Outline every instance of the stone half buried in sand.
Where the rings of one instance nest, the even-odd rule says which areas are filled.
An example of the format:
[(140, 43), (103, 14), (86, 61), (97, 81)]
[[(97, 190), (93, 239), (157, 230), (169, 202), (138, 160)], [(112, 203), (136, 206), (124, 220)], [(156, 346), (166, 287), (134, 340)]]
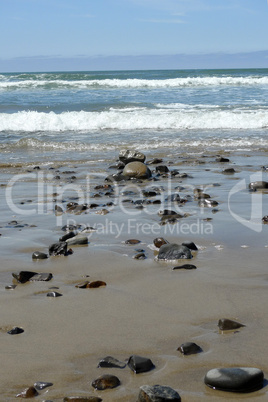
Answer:
[(12, 276), (20, 283), (25, 283), (28, 281), (49, 281), (51, 280), (53, 276), (52, 273), (38, 273), (30, 271), (21, 271), (18, 273), (12, 273)]
[(151, 171), (144, 163), (140, 162), (129, 162), (125, 167), (123, 171), (123, 176), (128, 178), (132, 178), (147, 179), (151, 177)]
[(111, 368), (118, 368), (122, 369), (126, 367), (126, 363), (118, 360), (119, 359), (114, 358), (111, 356), (106, 356), (106, 357), (100, 360), (98, 366), (98, 367)]
[(106, 374), (99, 377), (91, 383), (92, 387), (98, 390), (100, 390), (111, 389), (119, 386), (120, 385), (120, 381), (117, 376)]
[(167, 386), (156, 385), (152, 386), (148, 385), (143, 385), (145, 386), (140, 387), (140, 392), (138, 398), (138, 402), (180, 402), (181, 400), (180, 396), (176, 391), (171, 388)]
[(136, 150), (121, 150), (119, 153), (119, 160), (125, 164), (136, 161), (140, 162), (144, 162), (146, 158), (144, 154)]
[(206, 385), (214, 389), (231, 392), (238, 392), (243, 393), (252, 392), (262, 388), (263, 384), (264, 376), (263, 371), (257, 368), (245, 367), (233, 367), (229, 368), (215, 368), (207, 372), (204, 381)]
[(149, 358), (143, 357), (137, 355), (133, 355), (129, 358), (128, 362), (128, 366), (132, 369), (130, 370), (134, 371), (137, 375), (138, 373), (147, 372), (155, 368), (154, 364), (152, 362)]
[(230, 331), (238, 329), (242, 327), (245, 327), (245, 325), (239, 322), (229, 319), (223, 318), (218, 321), (218, 326), (221, 331)]
[(159, 248), (159, 253), (157, 258), (158, 260), (167, 261), (172, 261), (180, 259), (191, 259), (192, 257), (191, 251), (187, 246), (175, 244), (164, 244)]

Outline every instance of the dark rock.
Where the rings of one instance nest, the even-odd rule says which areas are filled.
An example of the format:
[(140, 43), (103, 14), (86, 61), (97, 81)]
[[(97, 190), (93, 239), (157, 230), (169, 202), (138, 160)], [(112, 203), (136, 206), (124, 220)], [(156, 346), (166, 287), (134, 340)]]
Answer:
[(191, 264), (184, 264), (180, 266), (177, 266), (173, 267), (173, 270), (182, 269), (190, 270), (194, 269), (198, 269), (197, 268), (195, 265)]
[(89, 243), (88, 238), (89, 237), (79, 234), (77, 235), (66, 240), (66, 241), (68, 245), (87, 245)]
[(214, 161), (222, 163), (230, 162), (231, 161), (227, 158), (223, 157), (219, 157)]
[(151, 197), (155, 197), (155, 196), (159, 195), (159, 193), (155, 191), (151, 190), (152, 191), (148, 191), (144, 190), (143, 193), (144, 197), (148, 197), (147, 198)]
[(63, 295), (57, 292), (53, 292), (55, 291), (47, 293), (47, 297), (59, 297)]
[(54, 386), (53, 385), (53, 383), (49, 382), (43, 382), (37, 381), (39, 382), (34, 383), (34, 386), (37, 391), (40, 391), (48, 387)]
[(30, 387), (29, 387), (22, 391), (20, 394), (16, 395), (17, 398), (31, 398), (37, 396), (38, 394), (37, 390), (32, 386)]
[(135, 245), (140, 243), (142, 241), (135, 239), (129, 239), (125, 241), (125, 244), (131, 245)]
[(13, 335), (20, 334), (24, 332), (25, 331), (21, 328), (19, 327), (15, 327), (13, 328), (9, 331), (6, 333)]
[(62, 213), (64, 212), (62, 208), (63, 207), (61, 207), (57, 205), (55, 205), (55, 209), (54, 207), (56, 215), (64, 214)]
[(142, 260), (146, 259), (146, 255), (143, 253), (139, 253), (135, 255), (134, 254), (133, 259)]
[(166, 209), (162, 210), (161, 209), (158, 213), (159, 216), (164, 216), (164, 215), (168, 216), (175, 215), (173, 216), (177, 215), (177, 212), (172, 210)]
[(169, 171), (168, 167), (164, 165), (158, 165), (160, 166), (156, 166), (156, 172), (160, 174), (168, 173)]
[(179, 348), (177, 350), (181, 352), (184, 355), (198, 354), (198, 353), (202, 352), (202, 348), (195, 343), (189, 342), (187, 342), (179, 346)]
[(72, 231), (70, 232), (69, 232), (62, 236), (59, 240), (61, 242), (65, 242), (67, 240), (72, 238), (76, 236), (76, 234)]
[(158, 238), (155, 238), (153, 242), (155, 246), (155, 247), (160, 248), (162, 245), (170, 243), (167, 240), (161, 237)]
[(37, 274), (36, 272), (28, 271), (21, 271), (18, 273), (12, 273), (12, 276), (20, 283), (25, 283), (30, 280), (33, 276)]
[(117, 169), (122, 170), (124, 168), (125, 164), (126, 163), (124, 163), (120, 161), (108, 167), (111, 169)]
[(129, 358), (128, 362), (128, 366), (132, 369), (130, 370), (134, 371), (137, 375), (138, 373), (147, 372), (155, 368), (154, 364), (152, 362), (149, 358), (142, 357), (137, 355), (133, 355)]
[(238, 329), (242, 327), (245, 327), (245, 325), (235, 321), (228, 319), (220, 319), (218, 322), (218, 326), (220, 330), (224, 331), (229, 330), (233, 330)]
[(251, 182), (249, 185), (249, 189), (254, 191), (258, 190), (267, 189), (268, 187), (268, 182), (264, 181), (254, 181), (256, 182)]
[(126, 177), (121, 173), (115, 173), (117, 174), (110, 175), (105, 178), (104, 181), (109, 182), (115, 183), (118, 182), (126, 180)]
[(122, 369), (126, 367), (126, 363), (124, 362), (122, 362), (116, 359), (111, 356), (106, 356), (105, 358), (101, 359), (98, 365), (98, 367), (113, 368), (111, 367), (120, 368)]
[(88, 283), (86, 287), (89, 288), (94, 288), (105, 287), (107, 285), (106, 282), (98, 280), (97, 281), (93, 281)]
[(131, 162), (135, 162), (136, 161), (140, 162), (144, 162), (146, 158), (144, 154), (136, 150), (121, 150), (119, 153), (119, 160), (125, 164), (125, 165)]
[(78, 397), (66, 397), (62, 400), (65, 402), (101, 402), (102, 400), (101, 398), (93, 396), (85, 397), (86, 396), (82, 396)]
[(49, 255), (55, 256), (60, 255), (64, 255), (64, 256), (68, 255), (67, 250), (67, 243), (65, 242), (58, 242), (49, 246)]
[(120, 381), (117, 376), (111, 375), (103, 375), (101, 376), (92, 382), (92, 385), (94, 389), (100, 390), (111, 389), (116, 387), (120, 385)]
[(234, 174), (236, 172), (234, 168), (227, 168), (223, 170), (222, 173), (225, 174)]
[(145, 385), (141, 387), (140, 386), (140, 391), (137, 402), (180, 402), (181, 400), (180, 396), (176, 391), (171, 388), (166, 386), (155, 385), (153, 386)]
[(123, 171), (123, 176), (127, 177), (128, 178), (134, 178), (147, 179), (151, 177), (151, 172), (150, 170), (144, 163), (140, 162), (129, 162), (125, 167)]
[(179, 194), (177, 193), (176, 193), (169, 195), (166, 199), (166, 201), (177, 202), (181, 202), (181, 198)]
[(45, 253), (39, 251), (35, 251), (32, 255), (32, 259), (35, 260), (41, 260), (49, 258), (47, 257), (49, 256)]
[(197, 251), (198, 249), (194, 242), (188, 241), (187, 242), (183, 242), (182, 245), (188, 247), (190, 250)]
[(215, 368), (209, 371), (206, 375), (204, 381), (206, 385), (214, 389), (225, 391), (234, 392), (246, 393), (247, 392), (252, 392), (259, 389), (263, 387), (264, 374), (261, 370), (257, 368), (245, 367), (233, 367), (229, 368)]
[(69, 224), (71, 225), (64, 225), (61, 229), (62, 231), (67, 232), (78, 230), (80, 227), (80, 225), (75, 225)]
[(176, 244), (164, 244), (159, 248), (158, 260), (169, 260), (186, 259), (190, 259), (193, 257), (189, 248), (185, 246)]
[(89, 283), (89, 281), (85, 281), (80, 283), (74, 286), (77, 288), (83, 289), (87, 288), (87, 286)]
[(158, 164), (163, 162), (163, 159), (157, 158), (155, 158), (147, 162), (147, 164)]
[(268, 214), (266, 217), (265, 215), (262, 219), (262, 221), (265, 225), (266, 224), (268, 223)]
[(6, 288), (4, 289), (9, 290), (13, 290), (18, 286), (16, 285), (8, 285), (4, 287)]
[(206, 199), (200, 199), (198, 203), (199, 206), (202, 207), (214, 207), (218, 205), (218, 202), (214, 200)]

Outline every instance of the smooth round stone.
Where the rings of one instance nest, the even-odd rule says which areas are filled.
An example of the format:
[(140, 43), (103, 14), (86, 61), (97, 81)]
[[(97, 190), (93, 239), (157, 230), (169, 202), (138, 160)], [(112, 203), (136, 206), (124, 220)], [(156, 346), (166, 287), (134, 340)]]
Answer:
[(143, 260), (146, 259), (146, 255), (143, 253), (139, 253), (135, 255), (134, 254), (133, 259), (139, 260)]
[(32, 255), (32, 259), (35, 260), (41, 260), (49, 258), (47, 257), (49, 256), (45, 253), (39, 251), (35, 251)]
[(165, 239), (161, 237), (157, 238), (155, 238), (153, 242), (155, 246), (155, 247), (159, 248), (164, 244), (168, 244), (168, 241)]
[(35, 383), (34, 382), (34, 386), (36, 390), (40, 391), (48, 387), (53, 386), (53, 383), (49, 382), (43, 382), (39, 381)]
[(223, 157), (219, 157), (218, 159), (217, 157), (215, 161), (217, 162), (224, 163), (229, 162), (231, 161), (227, 158)]
[(245, 367), (234, 367), (230, 368), (215, 368), (209, 371), (206, 375), (204, 380), (205, 384), (214, 389), (225, 391), (234, 392), (242, 392), (240, 393), (250, 392), (262, 388), (263, 384), (264, 376), (263, 371), (257, 368)]
[(81, 397), (66, 397), (62, 400), (65, 402), (102, 402), (102, 399), (98, 397), (93, 396), (85, 397), (79, 396)]
[(9, 331), (6, 333), (13, 335), (20, 334), (24, 332), (23, 328), (17, 327), (12, 328), (10, 331)]
[(182, 245), (172, 244), (164, 244), (159, 248), (158, 260), (166, 260), (166, 261), (170, 260), (187, 259), (191, 259), (192, 257), (191, 250), (187, 247)]
[(98, 365), (98, 367), (113, 368), (113, 367), (117, 368), (121, 368), (122, 369), (126, 367), (126, 363), (124, 362), (122, 362), (116, 359), (111, 356), (106, 356), (105, 358), (101, 359)]
[(137, 375), (138, 373), (147, 372), (151, 370), (155, 367), (151, 360), (148, 358), (142, 357), (137, 355), (133, 355), (129, 358), (128, 362), (128, 366), (132, 369), (130, 370), (134, 371)]
[(151, 176), (151, 172), (150, 170), (144, 163), (140, 162), (129, 162), (125, 167), (123, 171), (123, 176), (131, 178), (139, 178), (143, 179), (150, 178)]
[(202, 348), (195, 343), (191, 342), (187, 342), (179, 346), (179, 348), (177, 350), (179, 351), (184, 355), (198, 354), (198, 353), (202, 352)]
[(138, 398), (138, 402), (180, 402), (181, 400), (180, 396), (176, 391), (171, 388), (166, 386), (156, 385), (153, 386), (145, 385), (141, 387), (140, 388), (140, 392)]
[(4, 287), (6, 288), (4, 289), (9, 290), (13, 290), (18, 286), (16, 285), (8, 285)]
[(245, 327), (245, 325), (240, 323), (239, 322), (228, 319), (223, 318), (218, 321), (218, 326), (220, 330), (224, 331), (229, 330), (233, 330), (238, 329), (242, 327)]
[(169, 171), (168, 167), (164, 165), (158, 165), (160, 166), (156, 166), (156, 172), (161, 174), (168, 173)]
[(233, 168), (227, 168), (223, 170), (222, 173), (225, 174), (234, 174), (235, 173), (235, 169)]
[(20, 394), (16, 395), (17, 398), (32, 398), (38, 395), (38, 393), (36, 389), (32, 386), (30, 387), (29, 387), (22, 391)]
[(116, 387), (120, 385), (120, 381), (117, 376), (111, 375), (103, 375), (101, 376), (92, 382), (92, 385), (94, 389), (100, 390), (111, 389)]
[(129, 239), (125, 241), (125, 244), (131, 245), (135, 245), (140, 243), (142, 241), (135, 239)]

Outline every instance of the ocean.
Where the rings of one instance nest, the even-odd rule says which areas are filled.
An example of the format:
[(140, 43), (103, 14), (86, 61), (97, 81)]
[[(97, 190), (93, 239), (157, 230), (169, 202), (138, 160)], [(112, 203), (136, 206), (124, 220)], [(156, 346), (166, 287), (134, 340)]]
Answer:
[(79, 153), (79, 160), (85, 160), (89, 157), (99, 159), (103, 152), (112, 154), (123, 148), (138, 149), (144, 151), (179, 149), (186, 152), (197, 153), (210, 149), (214, 151), (227, 150), (259, 150), (268, 148), (268, 69), (238, 69), (236, 70), (184, 70), (138, 71), (76, 72), (30, 73), (13, 73), (0, 74), (0, 150), (2, 163), (9, 163), (15, 160), (22, 162), (46, 161), (52, 156), (58, 160), (76, 160)]

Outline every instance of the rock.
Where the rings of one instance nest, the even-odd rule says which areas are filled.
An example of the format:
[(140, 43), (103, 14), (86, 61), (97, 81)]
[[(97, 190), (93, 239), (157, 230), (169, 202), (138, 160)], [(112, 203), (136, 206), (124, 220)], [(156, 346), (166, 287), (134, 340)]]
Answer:
[(94, 389), (100, 390), (111, 389), (116, 387), (120, 385), (120, 380), (116, 376), (106, 374), (108, 375), (103, 375), (98, 378), (92, 382), (92, 385)]
[(268, 182), (264, 181), (254, 181), (256, 182), (251, 182), (249, 185), (249, 189), (254, 191), (258, 190), (267, 189), (268, 187)]
[(146, 255), (142, 252), (143, 253), (139, 253), (133, 256), (133, 259), (142, 260), (146, 259)]
[(238, 392), (242, 393), (251, 392), (260, 389), (263, 385), (264, 376), (263, 371), (257, 368), (245, 367), (232, 367), (230, 368), (215, 368), (207, 372), (204, 381), (206, 385), (214, 389), (225, 391), (234, 392)]
[(50, 281), (53, 277), (52, 273), (37, 273), (31, 277), (30, 280), (31, 281)]
[(72, 231), (70, 232), (69, 232), (62, 236), (59, 240), (60, 242), (64, 242), (67, 241), (67, 240), (72, 238), (76, 236), (74, 232)]
[(182, 245), (188, 247), (190, 250), (197, 251), (198, 249), (194, 242), (190, 241), (186, 241), (188, 242), (183, 242)]
[(53, 383), (49, 382), (43, 382), (37, 381), (39, 382), (34, 383), (34, 386), (37, 391), (40, 391), (48, 387), (53, 386)]
[(66, 397), (62, 400), (65, 402), (101, 402), (102, 400), (101, 398), (93, 396), (85, 397), (86, 396), (82, 396), (78, 397)]
[(181, 198), (179, 194), (177, 193), (176, 193), (169, 195), (166, 199), (166, 201), (176, 202), (180, 202), (181, 200)]
[(105, 358), (101, 359), (98, 365), (98, 367), (113, 368), (111, 367), (120, 368), (122, 369), (126, 367), (126, 363), (124, 362), (122, 362), (116, 359), (111, 356), (106, 356)]
[(227, 168), (223, 170), (222, 173), (225, 174), (234, 174), (236, 172), (234, 168)]
[(4, 287), (6, 288), (4, 289), (9, 290), (13, 290), (18, 286), (16, 285), (8, 285)]
[(184, 355), (198, 354), (198, 353), (202, 352), (202, 348), (195, 343), (189, 342), (187, 342), (179, 346), (179, 348), (177, 350), (181, 352)]
[(165, 239), (161, 237), (157, 238), (155, 238), (153, 242), (155, 246), (155, 247), (159, 248), (164, 244), (168, 244), (169, 242)]
[(13, 328), (9, 331), (7, 333), (12, 335), (16, 334), (20, 334), (24, 332), (25, 331), (21, 328), (19, 327), (15, 327)]
[(88, 283), (86, 287), (87, 288), (94, 288), (105, 287), (107, 285), (106, 282), (98, 280), (97, 281), (93, 281)]
[(135, 245), (140, 243), (142, 241), (135, 239), (129, 239), (125, 241), (125, 244), (131, 245)]
[(55, 209), (54, 207), (55, 211), (56, 216), (57, 215), (60, 215), (64, 213), (63, 209), (61, 209), (63, 208), (57, 205), (55, 205)]
[(129, 358), (128, 362), (128, 366), (132, 369), (130, 370), (134, 371), (137, 375), (138, 373), (147, 372), (155, 368), (154, 364), (152, 362), (149, 358), (142, 357), (137, 355), (133, 355)]
[(25, 389), (25, 390), (20, 393), (21, 394), (16, 395), (17, 398), (31, 398), (37, 396), (38, 394), (37, 390), (32, 386)]
[(105, 178), (104, 181), (109, 182), (115, 183), (118, 182), (123, 181), (127, 178), (121, 173), (115, 173), (117, 174), (110, 175)]
[(49, 258), (47, 257), (49, 256), (45, 253), (39, 251), (35, 251), (32, 255), (32, 259), (35, 260), (41, 260)]
[(144, 154), (136, 150), (121, 150), (119, 153), (119, 160), (125, 164), (125, 165), (131, 162), (135, 162), (136, 161), (140, 162), (144, 162), (146, 158)]
[(87, 245), (89, 243), (88, 238), (89, 237), (79, 234), (66, 240), (66, 243), (69, 245), (67, 246), (73, 245), (71, 246), (78, 245)]
[(151, 177), (151, 172), (150, 170), (144, 163), (140, 162), (129, 162), (125, 167), (123, 171), (123, 176), (129, 178), (134, 178), (147, 179)]
[(214, 207), (218, 205), (218, 202), (214, 200), (207, 199), (203, 199), (203, 198), (199, 200), (198, 205), (201, 207)]
[(53, 292), (55, 291), (47, 293), (47, 297), (59, 297), (63, 295), (57, 292)]
[(171, 260), (186, 259), (190, 259), (193, 257), (189, 248), (185, 246), (176, 244), (164, 244), (159, 248), (158, 260)]
[(163, 162), (163, 159), (157, 158), (155, 158), (147, 162), (149, 164), (158, 164)]
[(180, 269), (184, 269), (188, 270), (197, 269), (197, 267), (195, 265), (191, 264), (184, 264), (180, 266), (176, 266), (171, 269), (175, 270)]
[(245, 327), (245, 325), (235, 321), (228, 319), (223, 318), (218, 321), (218, 326), (220, 330), (224, 331), (229, 330), (233, 330), (238, 329), (242, 327)]
[(161, 174), (168, 173), (169, 171), (168, 167), (164, 165), (160, 165), (155, 167), (157, 168), (155, 169), (157, 173)]
[(12, 273), (12, 276), (20, 283), (25, 283), (30, 280), (33, 276), (37, 274), (36, 272), (28, 271), (21, 271), (18, 273)]
[(265, 215), (262, 219), (262, 221), (265, 225), (266, 224), (268, 223), (268, 214), (266, 217)]
[(166, 386), (155, 385), (153, 386), (145, 385), (141, 387), (140, 386), (140, 391), (137, 402), (180, 402), (181, 400), (180, 396), (176, 391), (171, 388)]
[(224, 163), (229, 162), (231, 161), (227, 158), (222, 157), (218, 157), (218, 159), (217, 157), (215, 161), (217, 162)]
[(49, 255), (55, 256), (60, 255), (64, 255), (65, 257), (68, 253), (67, 252), (67, 242), (58, 242), (49, 246)]

